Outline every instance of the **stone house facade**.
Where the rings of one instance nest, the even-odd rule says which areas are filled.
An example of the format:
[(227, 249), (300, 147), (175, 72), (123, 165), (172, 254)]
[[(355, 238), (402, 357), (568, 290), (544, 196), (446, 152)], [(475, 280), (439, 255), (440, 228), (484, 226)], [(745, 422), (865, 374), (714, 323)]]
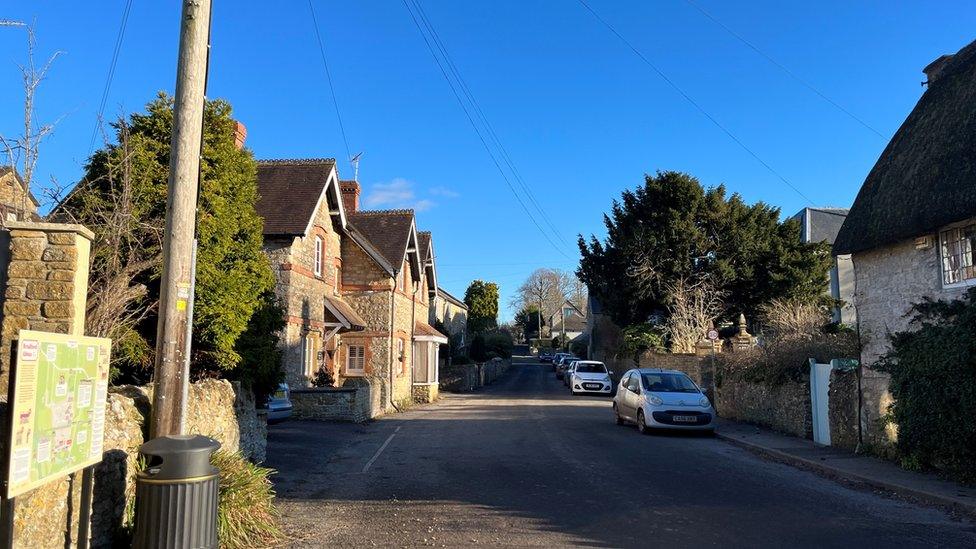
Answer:
[(281, 337), (285, 378), (290, 387), (298, 389), (310, 387), (319, 370), (324, 370), (335, 380), (339, 380), (346, 355), (340, 335), (365, 329), (367, 324), (341, 297), (342, 241), (348, 239), (334, 159), (260, 161), (258, 165), (259, 198), (256, 208), (264, 221), (264, 250), (270, 259), (276, 279), (275, 292), (285, 312), (286, 324)]
[(39, 221), (40, 219), (37, 213), (39, 203), (32, 193), (27, 188), (20, 176), (10, 166), (0, 167), (0, 224), (4, 225), (8, 222), (25, 221)]
[(447, 331), (447, 335), (451, 337), (457, 337), (462, 348), (467, 345), (466, 336), (468, 309), (467, 305), (462, 301), (442, 288), (438, 287), (432, 298), (430, 310), (430, 324), (441, 323)]
[(951, 56), (943, 56), (925, 68), (929, 86), (868, 175), (833, 245), (834, 255), (851, 254), (855, 279), (854, 299), (861, 342), (862, 386), (861, 430), (864, 441), (881, 447), (894, 443), (897, 429), (881, 420), (892, 401), (886, 375), (871, 368), (889, 349), (889, 334), (912, 329), (909, 313), (913, 305), (925, 298), (949, 300), (958, 298), (976, 283), (976, 116), (976, 41)]
[(362, 376), (373, 378), (380, 387), (383, 408), (402, 408), (416, 400), (427, 401), (436, 398), (438, 377), (437, 361), (439, 343), (447, 343), (447, 338), (428, 325), (431, 287), (437, 284), (432, 264), (422, 260), (415, 216), (412, 210), (361, 211), (358, 207), (360, 188), (356, 181), (343, 181), (341, 185), (344, 208), (348, 216), (348, 238), (342, 241), (342, 295), (364, 320), (366, 325), (363, 331), (349, 334), (345, 337), (352, 358), (345, 363), (342, 375), (346, 377)]

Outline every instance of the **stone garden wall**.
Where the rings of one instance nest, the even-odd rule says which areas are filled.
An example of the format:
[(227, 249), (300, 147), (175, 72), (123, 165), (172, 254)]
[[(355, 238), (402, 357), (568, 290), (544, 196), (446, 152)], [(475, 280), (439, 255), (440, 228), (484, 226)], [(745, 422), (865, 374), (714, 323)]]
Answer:
[(751, 423), (803, 438), (812, 438), (812, 417), (809, 378), (799, 381), (789, 381), (779, 385), (767, 385), (726, 377), (716, 387), (713, 403), (719, 416), (733, 420)]
[(349, 378), (343, 387), (328, 387), (291, 390), (290, 396), (293, 406), (292, 418), (324, 421), (344, 421), (362, 423), (374, 418), (383, 408), (380, 401), (383, 393), (377, 380), (369, 378)]
[(439, 390), (453, 392), (468, 392), (492, 383), (508, 372), (511, 364), (511, 359), (495, 359), (489, 362), (478, 364), (451, 365), (443, 367), (440, 372)]

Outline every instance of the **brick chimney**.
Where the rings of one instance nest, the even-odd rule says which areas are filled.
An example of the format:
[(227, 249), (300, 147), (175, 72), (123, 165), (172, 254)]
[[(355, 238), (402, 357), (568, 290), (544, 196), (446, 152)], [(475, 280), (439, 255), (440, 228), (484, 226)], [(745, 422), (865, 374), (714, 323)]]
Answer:
[(344, 181), (340, 181), (340, 189), (342, 197), (343, 205), (344, 210), (348, 213), (352, 213), (358, 211), (360, 193), (361, 189), (358, 181), (352, 180), (346, 180)]
[(239, 121), (235, 121), (234, 138), (235, 143), (235, 147), (239, 150), (243, 148), (247, 135), (247, 131), (245, 125)]

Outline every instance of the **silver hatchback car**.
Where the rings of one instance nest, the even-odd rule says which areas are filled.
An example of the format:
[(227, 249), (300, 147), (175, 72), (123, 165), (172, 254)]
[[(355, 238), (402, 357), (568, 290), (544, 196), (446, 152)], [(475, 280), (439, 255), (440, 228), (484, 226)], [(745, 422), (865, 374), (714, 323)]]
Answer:
[(617, 424), (628, 422), (636, 423), (639, 431), (644, 434), (653, 429), (696, 430), (711, 433), (715, 427), (715, 411), (702, 389), (683, 372), (671, 370), (653, 369), (633, 369), (625, 373), (621, 378), (616, 395), (613, 400), (613, 413)]

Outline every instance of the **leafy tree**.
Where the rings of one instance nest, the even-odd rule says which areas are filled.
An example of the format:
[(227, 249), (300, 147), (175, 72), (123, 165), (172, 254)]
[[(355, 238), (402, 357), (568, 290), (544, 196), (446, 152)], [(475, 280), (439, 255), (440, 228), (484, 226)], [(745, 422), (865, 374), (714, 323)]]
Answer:
[(468, 332), (477, 333), (495, 329), (497, 324), (499, 297), (499, 289), (496, 283), (476, 280), (470, 284), (465, 293), (464, 301), (468, 308)]
[(577, 276), (594, 292), (617, 323), (623, 326), (642, 323), (656, 316), (667, 319), (668, 311), (668, 285), (683, 280), (693, 283), (707, 278), (724, 294), (722, 317), (731, 318), (743, 312), (752, 318), (764, 304), (778, 298), (817, 300), (823, 297), (831, 262), (827, 244), (805, 244), (801, 242), (799, 225), (795, 221), (779, 222), (780, 210), (761, 202), (748, 206), (737, 193), (727, 197), (724, 186), (706, 189), (691, 175), (668, 171), (646, 176), (644, 184), (636, 189), (624, 191), (604, 219), (608, 235), (602, 242), (594, 236), (587, 242), (581, 235), (579, 242), (582, 257)]
[(232, 376), (242, 381), (245, 386), (250, 388), (258, 398), (272, 393), (284, 379), (284, 373), (281, 367), (281, 353), (278, 334), (285, 328), (284, 311), (274, 293), (269, 291), (262, 294), (260, 304), (252, 316), (246, 330), (237, 340), (235, 350), (241, 357), (241, 367), (231, 372)]
[(469, 357), (476, 362), (485, 362), (490, 358), (488, 355), (486, 337), (484, 333), (477, 333), (472, 339), (469, 351)]
[(522, 329), (526, 337), (538, 337), (541, 333), (540, 321), (544, 324), (544, 319), (542, 319), (537, 306), (533, 305), (528, 305), (520, 310), (515, 316), (514, 323)]
[[(256, 164), (250, 151), (236, 148), (234, 137), (235, 123), (228, 103), (220, 99), (206, 102), (197, 221), (198, 251), (193, 325), (192, 360), (196, 372), (232, 370), (242, 363), (237, 343), (255, 312), (262, 304), (265, 293), (273, 288), (274, 281), (269, 262), (262, 251), (262, 221), (253, 208), (257, 199)], [(166, 196), (173, 116), (173, 100), (162, 93), (147, 105), (145, 113), (132, 114), (128, 123), (115, 123), (117, 143), (109, 144), (92, 156), (82, 181), (58, 208), (61, 214), (92, 227), (99, 242), (112, 243), (115, 232), (119, 231), (126, 240), (121, 246), (137, 253), (126, 261), (145, 260), (145, 264), (132, 278), (146, 288), (143, 304), (151, 306), (158, 302), (159, 291), (161, 234), (165, 222)], [(124, 232), (104, 222), (103, 212), (119, 202), (122, 191), (130, 193), (131, 215), (123, 222), (129, 225)], [(156, 316), (155, 311), (133, 327), (147, 343), (142, 349), (154, 348)], [(114, 183), (121, 172), (130, 174), (131, 185), (124, 187)], [(133, 367), (146, 364), (146, 357), (133, 356), (126, 361)], [(100, 267), (99, 256), (104, 250), (94, 249), (93, 272)]]

